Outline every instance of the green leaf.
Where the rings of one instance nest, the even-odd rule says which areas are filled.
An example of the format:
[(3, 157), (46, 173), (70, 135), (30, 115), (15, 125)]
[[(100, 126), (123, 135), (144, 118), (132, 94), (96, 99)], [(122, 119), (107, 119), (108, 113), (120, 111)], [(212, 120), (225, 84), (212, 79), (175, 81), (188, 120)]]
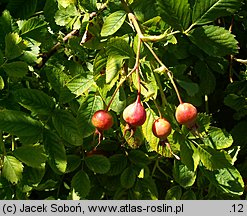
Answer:
[(66, 173), (69, 173), (74, 171), (79, 167), (81, 163), (81, 159), (80, 156), (76, 155), (74, 155), (70, 154), (72, 155), (67, 155), (67, 162)]
[(112, 176), (118, 175), (121, 174), (126, 167), (127, 165), (127, 158), (122, 154), (116, 154), (114, 155), (109, 158), (110, 164), (110, 168), (107, 174), (107, 175)]
[(103, 174), (107, 173), (110, 169), (110, 162), (107, 157), (106, 157), (102, 155), (93, 155), (85, 158), (85, 162), (89, 169), (93, 171), (95, 173)]
[(25, 47), (23, 43), (22, 38), (16, 33), (10, 33), (5, 36), (5, 55), (7, 59), (11, 60), (18, 57), (22, 54)]
[(166, 195), (165, 198), (167, 200), (180, 200), (182, 195), (182, 189), (181, 187), (177, 185), (178, 186), (174, 186), (168, 190)]
[(77, 121), (75, 117), (67, 110), (68, 111), (64, 110), (58, 109), (53, 112), (52, 121), (54, 126), (61, 137), (66, 141), (72, 145), (78, 146), (82, 145), (83, 141), (83, 139), (81, 131), (79, 130)]
[(70, 4), (68, 7), (64, 8), (62, 7), (56, 12), (55, 17), (55, 21), (57, 25), (62, 26), (68, 26), (72, 28), (72, 27), (74, 23), (76, 18), (81, 16), (77, 9), (75, 5), (74, 4)]
[(137, 174), (136, 170), (135, 170), (131, 167), (129, 167), (125, 169), (122, 173), (120, 177), (121, 185), (125, 188), (130, 188), (134, 186), (136, 180)]
[(36, 188), (35, 186), (35, 190), (40, 191), (48, 190), (46, 191), (48, 191), (56, 189), (58, 184), (58, 181), (56, 181), (52, 179), (50, 179), (46, 180), (47, 181), (40, 183)]
[(106, 51), (105, 49), (101, 49), (103, 50), (99, 51), (94, 60), (93, 66), (93, 70), (94, 76), (96, 76), (101, 72), (105, 70), (108, 56), (107, 57)]
[(198, 84), (193, 82), (189, 80), (182, 80), (176, 79), (177, 83), (186, 91), (188, 95), (192, 97), (199, 92), (199, 88)]
[[(26, 48), (20, 58), (23, 61), (31, 65), (36, 65), (40, 59), (39, 60), (40, 54), (40, 45), (42, 44), (30, 38), (29, 38), (25, 40), (25, 42)], [(38, 30), (37, 36), (39, 33), (39, 37), (41, 37), (43, 36), (40, 36), (40, 32)], [(32, 37), (34, 37), (33, 35)]]
[(1, 75), (0, 78), (0, 90), (3, 90), (5, 86), (5, 85), (4, 81)]
[(210, 127), (210, 129), (208, 131), (208, 136), (204, 138), (204, 143), (205, 143), (211, 147), (216, 149), (220, 149), (229, 148), (233, 143), (233, 139), (232, 137), (226, 130), (215, 127)]
[(29, 17), (34, 14), (34, 13), (36, 9), (37, 4), (37, 0), (29, 0), (27, 4), (26, 0), (9, 0), (8, 2), (7, 8), (10, 12), (13, 17), (18, 18), (25, 19)]
[(89, 194), (91, 186), (90, 180), (86, 172), (82, 171), (78, 171), (73, 177), (71, 183), (71, 185), (74, 191), (77, 195), (78, 196), (82, 199), (86, 197)]
[(147, 188), (149, 193), (150, 193), (152, 199), (154, 200), (158, 200), (158, 196), (159, 194), (158, 192), (156, 183), (154, 178), (151, 177), (153, 176), (147, 176), (147, 177), (140, 179), (138, 179), (144, 188)]
[(53, 133), (52, 132), (47, 130), (48, 131), (45, 131), (43, 137), (44, 135), (43, 141), (46, 152), (48, 156), (49, 163), (52, 169), (56, 172), (56, 171), (59, 173), (63, 173), (66, 171), (67, 167), (67, 162), (66, 151), (64, 146), (57, 134)]
[(197, 200), (196, 194), (191, 190), (187, 190), (189, 191), (184, 192), (181, 198), (181, 200)]
[(209, 130), (211, 124), (212, 116), (205, 113), (198, 113), (196, 122), (198, 125), (198, 132), (202, 133)]
[(228, 194), (235, 195), (242, 195), (244, 190), (244, 183), (241, 175), (237, 169), (235, 167), (231, 166), (231, 167), (224, 168), (217, 170), (213, 171), (209, 171), (205, 169), (203, 169), (203, 172), (209, 180), (214, 186), (218, 188), (224, 192)]
[(139, 150), (131, 150), (128, 155), (129, 160), (133, 163), (143, 167), (149, 164), (150, 161), (148, 157), (143, 151)]
[(188, 0), (172, 0), (166, 1), (158, 0), (157, 2), (159, 11), (161, 16), (165, 22), (175, 29), (180, 30), (182, 31), (187, 29), (190, 23), (191, 19), (191, 11), (190, 6), (188, 2)]
[[(124, 88), (121, 86), (114, 97), (114, 98), (110, 106), (110, 110), (112, 110), (118, 114), (123, 113), (121, 112), (125, 109), (126, 105), (126, 96)], [(108, 96), (106, 101), (108, 102), (110, 101), (112, 96), (112, 92), (116, 90), (115, 89), (114, 87), (111, 92), (109, 92)], [(119, 84), (118, 82), (117, 85)]]
[(42, 124), (38, 121), (33, 119), (29, 116), (28, 116), (24, 113), (19, 111), (5, 110), (1, 110), (0, 113), (0, 129), (6, 132), (22, 137), (33, 137), (38, 141), (41, 136), (42, 128)]
[(211, 56), (215, 56), (215, 57), (228, 55), (232, 54), (236, 54), (238, 51), (238, 41), (235, 39), (233, 34), (232, 34), (227, 30), (221, 27), (210, 25), (206, 26), (204, 26), (198, 27), (191, 31), (189, 35), (190, 40), (201, 49), (206, 53)]
[(231, 159), (227, 158), (227, 154), (222, 151), (218, 151), (208, 146), (202, 145), (200, 145), (198, 149), (201, 161), (203, 164), (207, 169), (212, 171), (213, 170), (225, 168), (231, 166), (231, 163), (228, 161)]
[(244, 96), (235, 94), (231, 93), (233, 94), (228, 94), (224, 99), (224, 104), (228, 106), (234, 110), (239, 111), (241, 111), (242, 108), (246, 106), (246, 98)]
[(120, 38), (114, 38), (110, 40), (107, 45), (107, 54), (108, 56), (112, 56), (116, 58), (119, 57), (125, 57), (122, 59), (127, 59), (133, 57), (133, 51), (130, 46), (124, 39)]
[(194, 171), (196, 170), (198, 165), (199, 165), (200, 159), (197, 148), (192, 144), (186, 140), (184, 138), (182, 135), (176, 132), (174, 132), (173, 137), (174, 140), (180, 144), (180, 152), (181, 162), (188, 167), (189, 170)]
[(180, 184), (180, 186), (185, 187), (183, 188), (191, 187), (194, 183), (196, 179), (196, 172), (189, 170), (187, 166), (181, 163), (180, 161), (176, 160), (174, 161), (173, 172), (173, 176), (176, 182)]
[(211, 22), (220, 17), (230, 15), (236, 12), (240, 6), (241, 4), (241, 0), (196, 0), (193, 8), (192, 19), (192, 20), (195, 25), (202, 25)]
[(122, 10), (119, 10), (109, 15), (105, 20), (103, 26), (101, 30), (101, 35), (102, 37), (106, 37), (112, 35), (120, 29), (124, 22), (126, 17), (126, 12)]
[(79, 5), (89, 12), (93, 12), (97, 11), (97, 0), (79, 0), (78, 3), (79, 1)]
[(41, 165), (43, 166), (37, 168), (26, 166), (24, 168), (23, 175), (23, 179), (25, 179), (29, 185), (33, 186), (37, 186), (42, 180), (42, 179), (44, 176), (46, 169), (45, 171), (45, 166)]
[(75, 2), (75, 0), (57, 0), (58, 4), (65, 8), (69, 6), (70, 4), (74, 4)]
[(68, 88), (67, 89), (66, 83), (72, 78), (66, 74), (65, 71), (65, 66), (61, 65), (57, 60), (56, 63), (50, 64), (52, 63), (47, 63), (45, 68), (44, 69), (49, 82), (53, 89), (55, 90), (59, 97), (59, 101), (63, 103), (66, 103), (74, 99), (74, 94), (72, 94)]
[[(155, 76), (152, 70), (151, 65), (146, 62), (142, 64), (141, 63), (142, 78), (143, 76), (141, 83), (142, 83), (141, 88), (141, 93), (145, 98), (147, 102), (150, 98), (156, 98), (157, 96), (158, 91), (158, 87)], [(133, 73), (132, 78), (133, 76), (133, 82), (137, 90), (138, 88), (138, 81), (136, 73)]]
[(16, 149), (15, 149), (13, 153), (15, 157), (19, 159), (22, 162), (31, 167), (33, 167), (37, 168), (42, 166), (46, 161), (47, 157), (45, 154), (43, 146), (39, 145), (26, 145), (28, 146), (23, 146)]
[(211, 70), (211, 71), (216, 72), (220, 74), (225, 74), (227, 72), (229, 65), (229, 63), (227, 59), (223, 57), (209, 57), (205, 60), (208, 66)]
[(89, 136), (93, 134), (95, 130), (95, 128), (92, 124), (91, 121), (93, 114), (97, 111), (101, 109), (103, 109), (103, 102), (101, 98), (101, 97), (98, 96), (90, 93), (86, 100), (82, 103), (78, 111), (77, 119), (79, 130), (80, 128), (81, 133), (84, 138)]
[(18, 21), (17, 23), (21, 32), (21, 35), (25, 35), (25, 36), (36, 31), (40, 31), (41, 29), (42, 28), (46, 26), (48, 24), (45, 21), (37, 17), (33, 17), (27, 20), (22, 21)]
[(137, 178), (135, 186), (130, 191), (132, 192), (131, 195), (128, 196), (128, 199), (141, 200), (158, 200), (158, 193), (155, 181), (151, 176), (147, 176), (149, 177), (141, 178)]
[(247, 121), (240, 121), (239, 123), (235, 125), (231, 132), (235, 145), (238, 145), (242, 147), (242, 145), (245, 149), (247, 146), (246, 139), (246, 135)]
[(123, 63), (123, 59), (121, 58), (116, 58), (112, 56), (109, 56), (107, 60), (106, 69), (106, 83), (110, 83), (118, 74), (118, 73), (122, 67)]
[(14, 157), (12, 156), (5, 156), (2, 170), (2, 175), (9, 181), (13, 184), (15, 184), (19, 182), (22, 177), (23, 167), (22, 163)]
[(28, 67), (27, 63), (20, 61), (15, 61), (17, 62), (6, 63), (2, 66), (5, 71), (8, 75), (8, 76), (13, 77), (18, 77), (20, 78), (24, 76), (28, 73)]
[(202, 93), (207, 95), (213, 93), (215, 89), (216, 85), (216, 79), (210, 68), (204, 62), (200, 61), (195, 64), (195, 71), (200, 80), (200, 90)]
[(11, 32), (12, 32), (12, 18), (8, 10), (4, 10), (1, 15), (0, 18), (0, 30), (1, 28), (0, 35), (0, 43), (2, 46), (5, 42), (5, 36)]
[(80, 96), (86, 92), (87, 92), (90, 87), (94, 84), (94, 80), (92, 75), (81, 75), (81, 74), (72, 78), (66, 85), (71, 92), (77, 96)]
[(52, 98), (45, 93), (39, 90), (35, 89), (30, 89), (24, 88), (26, 89), (18, 89), (14, 94), (19, 104), (31, 111), (35, 114), (46, 115), (50, 115), (54, 109), (55, 108), (55, 104)]
[(156, 119), (157, 117), (155, 113), (151, 108), (147, 108), (146, 111), (146, 120), (144, 124), (141, 126), (142, 130), (145, 140), (146, 138), (147, 143), (148, 151), (156, 151), (158, 150), (158, 146), (159, 140), (152, 132), (149, 131), (152, 131), (152, 127), (153, 123)]
[[(131, 136), (131, 132), (130, 131), (126, 131), (124, 138), (126, 142), (127, 145), (133, 149), (137, 149), (138, 148), (143, 144), (144, 140), (143, 132), (142, 131), (141, 127), (136, 127), (136, 128), (135, 132), (133, 136)], [(122, 119), (121, 118), (121, 123), (120, 125), (122, 133), (124, 134), (125, 126), (126, 126), (126, 122)]]

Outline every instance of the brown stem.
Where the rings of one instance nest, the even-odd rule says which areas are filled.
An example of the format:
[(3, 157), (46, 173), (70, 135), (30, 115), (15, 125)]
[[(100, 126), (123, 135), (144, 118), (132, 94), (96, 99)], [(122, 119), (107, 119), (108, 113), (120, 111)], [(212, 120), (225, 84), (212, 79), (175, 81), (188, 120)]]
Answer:
[[(36, 68), (38, 68), (39, 69), (43, 67), (50, 58), (50, 57), (56, 53), (61, 46), (62, 44), (61, 42), (57, 42), (51, 49), (51, 50), (46, 53), (44, 53), (42, 57), (42, 61), (37, 65), (36, 64)], [(63, 43), (65, 43), (73, 36), (77, 34), (78, 34), (79, 31), (78, 30), (74, 30), (72, 31), (66, 35), (63, 39)]]

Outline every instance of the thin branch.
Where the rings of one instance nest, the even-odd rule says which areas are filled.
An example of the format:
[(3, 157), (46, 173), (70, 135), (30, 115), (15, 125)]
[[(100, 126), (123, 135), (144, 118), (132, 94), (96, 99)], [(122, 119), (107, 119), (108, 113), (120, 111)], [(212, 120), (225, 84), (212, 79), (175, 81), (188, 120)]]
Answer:
[(149, 45), (148, 43), (144, 42), (144, 43), (152, 54), (159, 64), (161, 65), (161, 69), (167, 74), (174, 88), (177, 95), (178, 99), (181, 105), (183, 103), (177, 87), (175, 83), (173, 78), (172, 73), (163, 63), (153, 50)]
[(136, 56), (136, 61), (134, 66), (130, 73), (122, 79), (112, 95), (112, 96), (105, 110), (106, 110), (107, 112), (110, 107), (111, 103), (112, 103), (115, 96), (122, 85), (129, 76), (131, 76), (131, 74), (135, 71), (136, 71), (138, 78), (137, 76), (138, 80), (138, 95), (140, 95), (141, 89), (141, 85), (139, 71), (140, 59), (140, 55), (141, 41), (139, 37), (138, 39), (138, 44)]
[[(57, 42), (48, 52), (43, 54), (42, 56), (42, 60), (37, 66), (36, 64), (36, 68), (40, 69), (41, 68), (42, 68), (51, 57), (52, 56), (58, 51), (62, 44), (61, 42)], [(78, 30), (74, 30), (72, 31), (66, 35), (63, 39), (63, 43), (66, 43), (69, 39), (75, 35), (77, 35), (79, 31)]]
[(234, 61), (235, 59), (235, 61), (243, 64), (247, 64), (247, 59), (243, 59), (233, 58)]

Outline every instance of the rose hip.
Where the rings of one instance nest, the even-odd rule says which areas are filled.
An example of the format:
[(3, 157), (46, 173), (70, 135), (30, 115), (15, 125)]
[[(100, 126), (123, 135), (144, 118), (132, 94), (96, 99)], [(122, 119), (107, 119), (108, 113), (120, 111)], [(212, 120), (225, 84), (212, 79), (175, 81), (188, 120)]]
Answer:
[(110, 113), (104, 110), (99, 110), (95, 112), (92, 118), (92, 120), (91, 120), (93, 125), (100, 131), (108, 130), (108, 129), (112, 127), (113, 123), (113, 118)]
[(182, 103), (177, 107), (176, 111), (175, 116), (178, 123), (185, 125), (188, 127), (193, 127), (195, 123), (197, 116), (197, 109), (192, 104), (188, 103)]
[(124, 111), (123, 112), (123, 119), (131, 126), (139, 126), (143, 125), (146, 119), (146, 112), (144, 108), (141, 103), (140, 98), (140, 97), (138, 94), (137, 100), (133, 103), (126, 107)]
[(167, 137), (171, 132), (171, 124), (164, 118), (159, 118), (155, 120), (152, 126), (152, 131), (155, 136), (163, 140), (165, 140)]

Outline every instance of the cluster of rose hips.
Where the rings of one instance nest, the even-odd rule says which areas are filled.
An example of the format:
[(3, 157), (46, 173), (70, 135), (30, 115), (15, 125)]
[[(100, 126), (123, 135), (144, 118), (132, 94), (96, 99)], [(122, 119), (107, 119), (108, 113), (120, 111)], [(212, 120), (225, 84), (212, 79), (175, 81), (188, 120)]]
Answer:
[[(123, 118), (127, 124), (126, 125), (124, 134), (126, 130), (130, 130), (132, 136), (137, 126), (143, 125), (146, 119), (146, 112), (142, 104), (140, 99), (140, 95), (138, 94), (136, 101), (125, 108), (123, 112)], [(192, 104), (188, 103), (180, 103), (176, 109), (175, 116), (178, 123), (184, 125), (189, 128), (193, 128), (195, 126), (195, 122), (197, 117), (197, 110)], [(101, 135), (103, 134), (103, 131), (107, 130), (112, 127), (113, 123), (113, 118), (109, 112), (105, 110), (100, 110), (95, 112), (92, 118), (92, 123), (96, 128), (97, 133)], [(157, 118), (152, 125), (152, 133), (162, 141), (166, 141), (172, 129), (169, 121), (162, 117)]]

